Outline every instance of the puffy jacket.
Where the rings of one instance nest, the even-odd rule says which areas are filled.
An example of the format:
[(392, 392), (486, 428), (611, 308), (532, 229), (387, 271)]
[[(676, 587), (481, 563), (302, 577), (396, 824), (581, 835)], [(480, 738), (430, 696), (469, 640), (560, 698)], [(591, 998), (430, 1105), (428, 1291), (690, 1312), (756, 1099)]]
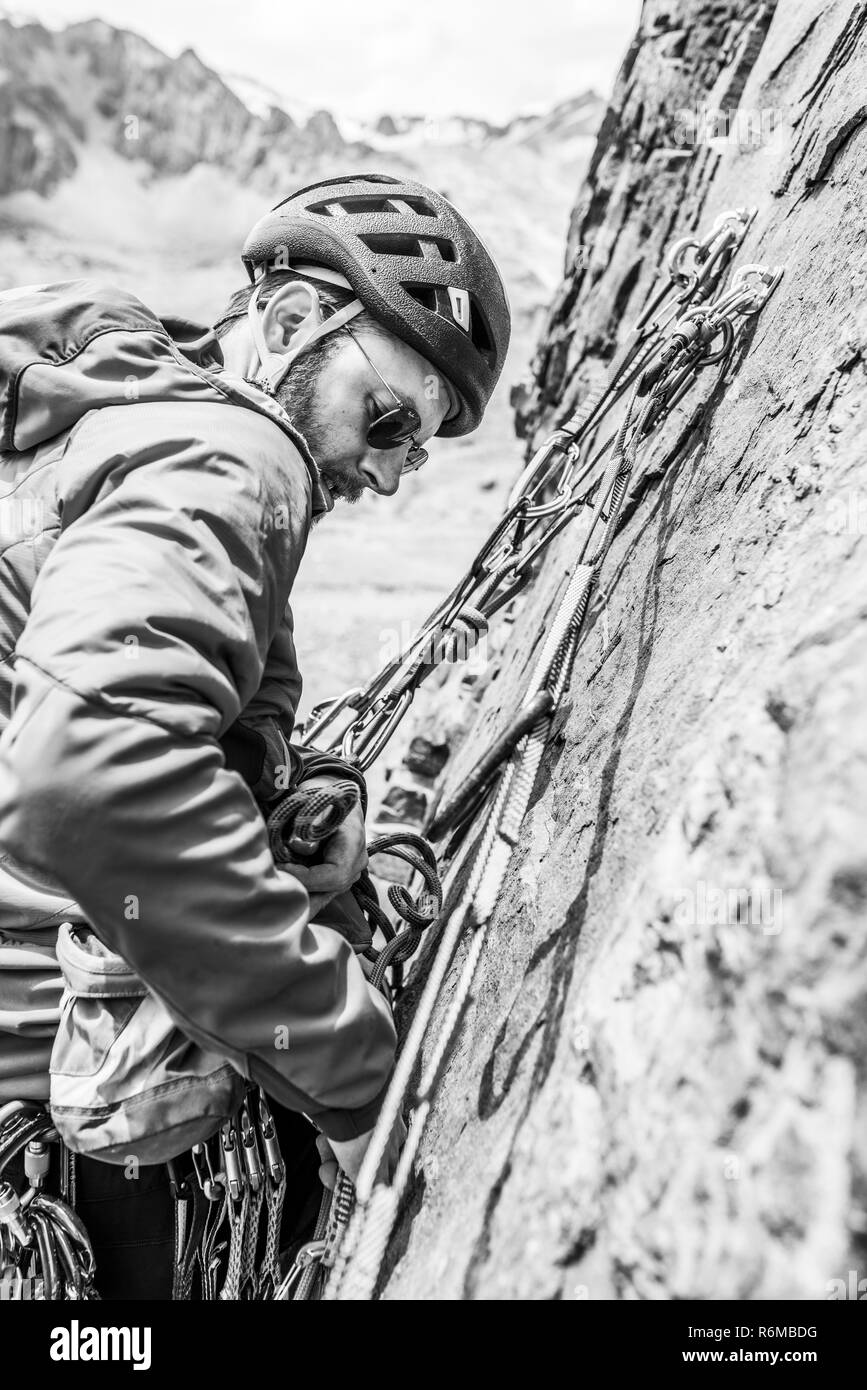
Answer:
[(287, 748), (300, 689), (288, 599), (314, 515), (331, 505), (305, 442), (275, 401), (225, 371), (213, 337), (192, 344), (128, 293), (82, 281), (0, 294), (0, 1028), (0, 1102), (15, 1095), (47, 1096), (47, 1068), (61, 986), (52, 948), (60, 920), (84, 920), (130, 963), (190, 1038), (223, 1054), (285, 1106), (308, 1113), (330, 1138), (350, 1138), (373, 1125), (393, 1066), (395, 1033), (388, 1006), (369, 986), (350, 944), (333, 926), (310, 922), (308, 894), (294, 877), (274, 864), (256, 794), (267, 797), (269, 776), (287, 758), (303, 775), (329, 767), (328, 760)]

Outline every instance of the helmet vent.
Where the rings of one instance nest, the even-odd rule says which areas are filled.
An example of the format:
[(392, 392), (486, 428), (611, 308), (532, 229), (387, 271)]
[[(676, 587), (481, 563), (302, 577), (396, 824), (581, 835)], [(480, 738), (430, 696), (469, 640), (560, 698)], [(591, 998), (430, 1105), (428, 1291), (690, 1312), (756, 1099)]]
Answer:
[(371, 251), (385, 255), (407, 256), (420, 258), (424, 256), (424, 252), (417, 238), (405, 235), (386, 233), (359, 234), (359, 238)]
[(406, 205), (409, 209), (417, 215), (436, 218), (437, 214), (436, 210), (424, 199), (420, 197), (402, 195), (400, 201), (401, 203)]
[(492, 359), (495, 354), (494, 342), (487, 321), (476, 297), (471, 295), (470, 334), (471, 341), (485, 359)]
[[(416, 283), (404, 283), (403, 288), (410, 297), (426, 309), (452, 322), (456, 321), (454, 308), (446, 290), (439, 286)], [(496, 355), (494, 341), (486, 318), (475, 295), (469, 294), (469, 325), (465, 330), (472, 344), (486, 361), (492, 361)]]
[(351, 196), (338, 197), (309, 206), (309, 211), (316, 214), (327, 216), (345, 216), (353, 214), (375, 214), (390, 213), (396, 216), (396, 210), (391, 207), (387, 198)]
[(322, 216), (345, 216), (353, 214), (382, 214), (400, 216), (412, 215), (436, 218), (438, 213), (424, 198), (413, 196), (403, 196), (399, 199), (392, 200), (386, 197), (378, 197), (351, 195), (342, 197), (337, 193), (333, 198), (309, 205), (307, 211)]
[(385, 255), (403, 256), (419, 258), (432, 257), (452, 262), (457, 259), (454, 245), (446, 238), (430, 237), (419, 238), (411, 235), (395, 233), (359, 233), (359, 239), (372, 251)]
[(433, 312), (437, 312), (437, 297), (435, 287), (415, 284), (413, 285), (404, 285), (407, 294), (425, 308)]

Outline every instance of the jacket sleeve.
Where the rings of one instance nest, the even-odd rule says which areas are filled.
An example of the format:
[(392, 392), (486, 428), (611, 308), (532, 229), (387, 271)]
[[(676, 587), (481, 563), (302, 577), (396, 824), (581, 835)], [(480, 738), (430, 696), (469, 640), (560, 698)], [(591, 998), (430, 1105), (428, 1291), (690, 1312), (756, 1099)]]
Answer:
[[(13, 862), (58, 884), (77, 901), (99, 936), (128, 961), (190, 1038), (223, 1054), (285, 1106), (308, 1113), (330, 1138), (349, 1138), (372, 1127), (393, 1067), (395, 1034), (387, 1003), (369, 986), (349, 945), (334, 931), (310, 923), (307, 893), (295, 878), (274, 865), (261, 815), (241, 775), (227, 767), (219, 741), (257, 690), (307, 535), (309, 498), (306, 468), (282, 435), (275, 466), (275, 425), (251, 413), (226, 408), (216, 455), (213, 429), (185, 430), (182, 440), (161, 426), (131, 452), (121, 409), (96, 412), (74, 432), (64, 464), (63, 530), (34, 586), (30, 616), (18, 647), (14, 713), (0, 745), (0, 843)], [(97, 490), (75, 487), (76, 469), (94, 457), (110, 460)], [(247, 417), (235, 445), (231, 419), (237, 413)], [(216, 407), (184, 407), (187, 419)]]

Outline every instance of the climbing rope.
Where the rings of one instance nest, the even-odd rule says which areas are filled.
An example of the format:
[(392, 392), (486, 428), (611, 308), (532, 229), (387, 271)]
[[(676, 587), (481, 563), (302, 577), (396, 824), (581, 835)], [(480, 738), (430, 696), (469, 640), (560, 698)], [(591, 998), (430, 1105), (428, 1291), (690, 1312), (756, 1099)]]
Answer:
[[(465, 889), (447, 917), (356, 1184), (354, 1209), (337, 1250), (329, 1252), (333, 1270), (322, 1295), (325, 1300), (371, 1300), (441, 1075), (473, 987), (493, 915), (546, 748), (552, 717), (565, 693), (603, 563), (614, 539), (642, 445), (661, 427), (702, 368), (717, 365), (719, 381), (731, 359), (742, 320), (760, 311), (781, 279), (782, 269), (747, 264), (728, 277), (731, 263), (756, 213), (752, 208), (721, 213), (705, 236), (679, 239), (667, 259), (668, 281), (653, 295), (608, 370), (606, 380), (587, 395), (574, 415), (557, 428), (534, 454), (509, 496), (505, 513), (483, 545), (469, 571), (405, 649), (361, 690), (350, 691), (314, 710), (303, 741), (318, 739), (347, 710), (355, 715), (330, 746), (364, 769), (380, 754), (406, 712), (421, 681), (458, 646), (449, 635), (484, 631), (494, 613), (520, 591), (547, 546), (574, 517), (583, 513), (588, 524), (514, 720), (468, 776), (460, 794), (428, 820), (437, 840), (472, 812), (482, 814)], [(391, 1183), (376, 1183), (397, 1117), (404, 1112), (424, 1049), (426, 1054), (412, 1098), (407, 1139)], [(428, 1035), (445, 979), (467, 927), (472, 933), (451, 998), (433, 1038)], [(623, 419), (601, 446), (597, 443), (600, 424), (618, 403), (624, 403)], [(318, 1261), (325, 1267), (321, 1238)]]
[[(509, 495), (505, 513), (484, 542), (466, 574), (405, 647), (362, 688), (353, 689), (315, 707), (300, 740), (336, 753), (364, 771), (376, 760), (406, 714), (418, 688), (442, 660), (456, 660), (473, 649), (495, 613), (517, 596), (553, 539), (585, 508), (607, 516), (599, 506), (600, 490), (611, 482), (604, 458), (611, 452), (622, 461), (628, 433), (633, 451), (642, 436), (657, 429), (681, 399), (700, 369), (719, 363), (721, 376), (732, 355), (740, 320), (760, 310), (780, 280), (782, 269), (746, 264), (727, 279), (733, 261), (757, 210), (742, 208), (720, 213), (705, 237), (684, 237), (673, 244), (667, 259), (667, 279), (649, 301), (609, 367), (605, 381), (589, 392), (573, 415), (556, 428), (533, 456)], [(601, 446), (594, 447), (602, 421), (630, 390), (647, 404), (637, 421), (629, 416)], [(339, 732), (335, 724), (351, 711), (350, 722)]]

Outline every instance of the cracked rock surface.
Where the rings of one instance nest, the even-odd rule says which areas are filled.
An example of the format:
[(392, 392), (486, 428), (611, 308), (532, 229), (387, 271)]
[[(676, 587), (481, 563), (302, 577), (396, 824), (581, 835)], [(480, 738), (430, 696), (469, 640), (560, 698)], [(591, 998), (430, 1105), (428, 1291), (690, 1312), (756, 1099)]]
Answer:
[[(495, 916), (473, 998), (443, 1079), (380, 1293), (386, 1299), (822, 1299), (851, 1269), (867, 1275), (867, 1136), (864, 1077), (867, 1036), (867, 835), (867, 539), (865, 225), (867, 6), (861, 3), (648, 0), (573, 214), (563, 277), (516, 411), (530, 449), (594, 386), (657, 279), (667, 245), (735, 205), (760, 209), (738, 261), (785, 265), (785, 276), (698, 422), (699, 385), (649, 451), (601, 579), (606, 603), (594, 609)], [(576, 542), (568, 527), (550, 549), (533, 589), (495, 644), (488, 673), (475, 683), (469, 730), (443, 775), (450, 793), (514, 711), (540, 634), (562, 589)], [(738, 112), (752, 138), (683, 140), (683, 130), (704, 131), (707, 109)], [(420, 703), (415, 735), (453, 699), (467, 712), (460, 672)], [(440, 1005), (447, 1008), (464, 942)]]

